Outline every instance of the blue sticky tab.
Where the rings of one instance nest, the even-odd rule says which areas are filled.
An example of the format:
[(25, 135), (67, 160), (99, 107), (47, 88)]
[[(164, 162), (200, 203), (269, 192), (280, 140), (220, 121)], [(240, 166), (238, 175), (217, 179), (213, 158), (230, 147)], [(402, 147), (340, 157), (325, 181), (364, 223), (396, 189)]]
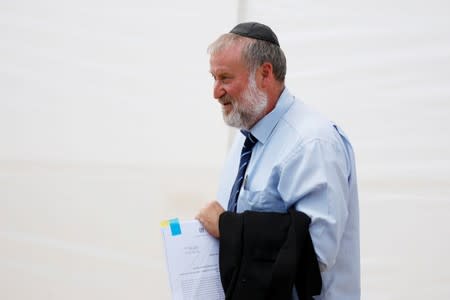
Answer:
[(174, 219), (169, 220), (169, 224), (172, 236), (181, 235), (181, 226), (180, 226), (178, 218)]

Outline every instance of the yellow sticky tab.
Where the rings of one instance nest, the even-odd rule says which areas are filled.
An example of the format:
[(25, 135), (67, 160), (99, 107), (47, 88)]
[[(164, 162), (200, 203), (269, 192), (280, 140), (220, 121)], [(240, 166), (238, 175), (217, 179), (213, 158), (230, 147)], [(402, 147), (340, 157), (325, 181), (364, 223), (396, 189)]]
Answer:
[(164, 220), (160, 222), (160, 226), (164, 228), (167, 228), (169, 225), (169, 220)]

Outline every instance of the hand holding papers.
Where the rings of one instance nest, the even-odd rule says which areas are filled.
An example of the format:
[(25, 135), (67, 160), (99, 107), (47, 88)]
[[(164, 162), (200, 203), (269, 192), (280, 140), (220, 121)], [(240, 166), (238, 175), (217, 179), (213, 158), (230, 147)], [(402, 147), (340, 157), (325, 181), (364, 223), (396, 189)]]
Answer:
[(173, 300), (222, 300), (225, 298), (220, 279), (219, 266), (219, 244), (218, 240), (208, 234), (201, 224), (196, 220), (181, 222), (176, 219), (161, 222), (161, 230), (163, 238), (165, 250), (170, 283)]

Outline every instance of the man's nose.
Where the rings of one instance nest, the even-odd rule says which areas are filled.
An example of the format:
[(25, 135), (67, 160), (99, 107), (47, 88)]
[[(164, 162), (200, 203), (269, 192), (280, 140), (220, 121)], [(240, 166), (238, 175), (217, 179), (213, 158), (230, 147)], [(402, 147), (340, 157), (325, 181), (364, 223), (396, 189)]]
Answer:
[(214, 82), (213, 95), (215, 99), (219, 99), (220, 98), (226, 94), (226, 92), (222, 85), (220, 81), (217, 80)]

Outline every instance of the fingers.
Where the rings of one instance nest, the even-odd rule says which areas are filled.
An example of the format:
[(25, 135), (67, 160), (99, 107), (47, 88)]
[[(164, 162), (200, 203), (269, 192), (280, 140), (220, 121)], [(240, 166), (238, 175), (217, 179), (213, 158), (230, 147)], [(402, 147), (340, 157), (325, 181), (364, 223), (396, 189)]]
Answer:
[(224, 212), (224, 210), (220, 204), (216, 200), (205, 205), (199, 212), (196, 217), (210, 234), (218, 239), (220, 237), (219, 226), (218, 226), (220, 214)]

